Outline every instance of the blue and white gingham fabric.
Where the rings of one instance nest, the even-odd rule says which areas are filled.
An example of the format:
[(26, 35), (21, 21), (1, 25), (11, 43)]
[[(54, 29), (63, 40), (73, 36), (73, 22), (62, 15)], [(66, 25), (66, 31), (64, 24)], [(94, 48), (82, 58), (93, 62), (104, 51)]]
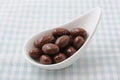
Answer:
[[(0, 80), (120, 80), (120, 1), (118, 0), (0, 0)], [(102, 17), (96, 32), (94, 36), (79, 60), (73, 65), (67, 68), (59, 70), (51, 71), (44, 70), (36, 67), (32, 65), (25, 60), (22, 52), (22, 48), (24, 43), (26, 39), (37, 32), (47, 29), (51, 28), (64, 23), (80, 15), (90, 9), (94, 8), (96, 7), (101, 7), (102, 9)]]

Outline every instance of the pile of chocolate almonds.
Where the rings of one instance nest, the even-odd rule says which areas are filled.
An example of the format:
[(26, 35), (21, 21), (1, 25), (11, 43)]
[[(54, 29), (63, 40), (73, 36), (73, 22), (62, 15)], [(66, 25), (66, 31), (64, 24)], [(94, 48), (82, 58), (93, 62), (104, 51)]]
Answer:
[(74, 54), (84, 43), (87, 37), (87, 33), (86, 30), (85, 30), (82, 28), (75, 28), (70, 31), (64, 28), (57, 28), (55, 29), (54, 29), (52, 33), (48, 35), (43, 35), (45, 36), (41, 37), (34, 41), (34, 46), (36, 47), (29, 51), (29, 53), (30, 57), (36, 61), (40, 62), (42, 64), (47, 64), (45, 65), (58, 63), (62, 61), (63, 61)]

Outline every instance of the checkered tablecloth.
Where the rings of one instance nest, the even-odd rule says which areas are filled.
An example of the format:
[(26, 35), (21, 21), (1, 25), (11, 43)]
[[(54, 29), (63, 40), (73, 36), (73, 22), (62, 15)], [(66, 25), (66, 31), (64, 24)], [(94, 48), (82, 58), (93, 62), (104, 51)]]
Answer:
[[(120, 1), (118, 0), (0, 0), (0, 80), (120, 80)], [(22, 48), (24, 43), (26, 39), (37, 32), (54, 27), (61, 24), (65, 23), (70, 20), (80, 15), (90, 9), (94, 8), (96, 7), (101, 7), (102, 9), (102, 17), (96, 32), (90, 43), (78, 61), (73, 65), (67, 68), (59, 70), (49, 71), (38, 68), (32, 65), (25, 60), (22, 52)]]

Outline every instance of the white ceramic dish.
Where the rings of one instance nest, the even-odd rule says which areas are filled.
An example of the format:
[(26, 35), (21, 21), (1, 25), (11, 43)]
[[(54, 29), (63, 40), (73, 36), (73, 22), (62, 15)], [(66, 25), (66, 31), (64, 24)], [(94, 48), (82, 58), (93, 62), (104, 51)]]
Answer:
[(88, 33), (88, 37), (84, 44), (83, 45), (75, 54), (63, 61), (59, 63), (55, 64), (47, 65), (41, 64), (37, 62), (36, 62), (31, 58), (30, 57), (28, 51), (32, 49), (34, 47), (33, 44), (34, 40), (41, 36), (48, 34), (52, 34), (50, 33), (52, 32), (54, 28), (52, 29), (37, 33), (38, 34), (34, 35), (26, 41), (26, 42), (23, 49), (23, 53), (26, 59), (32, 64), (38, 67), (45, 69), (50, 69), (48, 70), (53, 69), (51, 70), (55, 69), (59, 69), (64, 68), (70, 65), (80, 58), (80, 56), (83, 52), (83, 50), (84, 50), (86, 46), (89, 42), (93, 35), (95, 31), (101, 16), (101, 10), (100, 8), (97, 8), (93, 9), (84, 14), (76, 19), (73, 20), (63, 25), (57, 27), (63, 27), (69, 30), (70, 30), (76, 27), (81, 27), (85, 29)]

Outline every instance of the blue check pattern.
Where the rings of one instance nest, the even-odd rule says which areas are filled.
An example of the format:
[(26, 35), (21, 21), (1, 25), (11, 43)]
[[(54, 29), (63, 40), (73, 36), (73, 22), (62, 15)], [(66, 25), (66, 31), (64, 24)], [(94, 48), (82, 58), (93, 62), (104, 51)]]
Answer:
[[(120, 1), (118, 0), (0, 0), (0, 80), (120, 80)], [(26, 39), (37, 32), (39, 32), (62, 24), (80, 15), (90, 9), (94, 8), (96, 7), (101, 7), (102, 9), (102, 17), (96, 32), (92, 39), (90, 43), (85, 50), (78, 61), (71, 66), (67, 68), (59, 70), (51, 71), (44, 70), (36, 67), (32, 65), (25, 60), (22, 52), (22, 48)]]

